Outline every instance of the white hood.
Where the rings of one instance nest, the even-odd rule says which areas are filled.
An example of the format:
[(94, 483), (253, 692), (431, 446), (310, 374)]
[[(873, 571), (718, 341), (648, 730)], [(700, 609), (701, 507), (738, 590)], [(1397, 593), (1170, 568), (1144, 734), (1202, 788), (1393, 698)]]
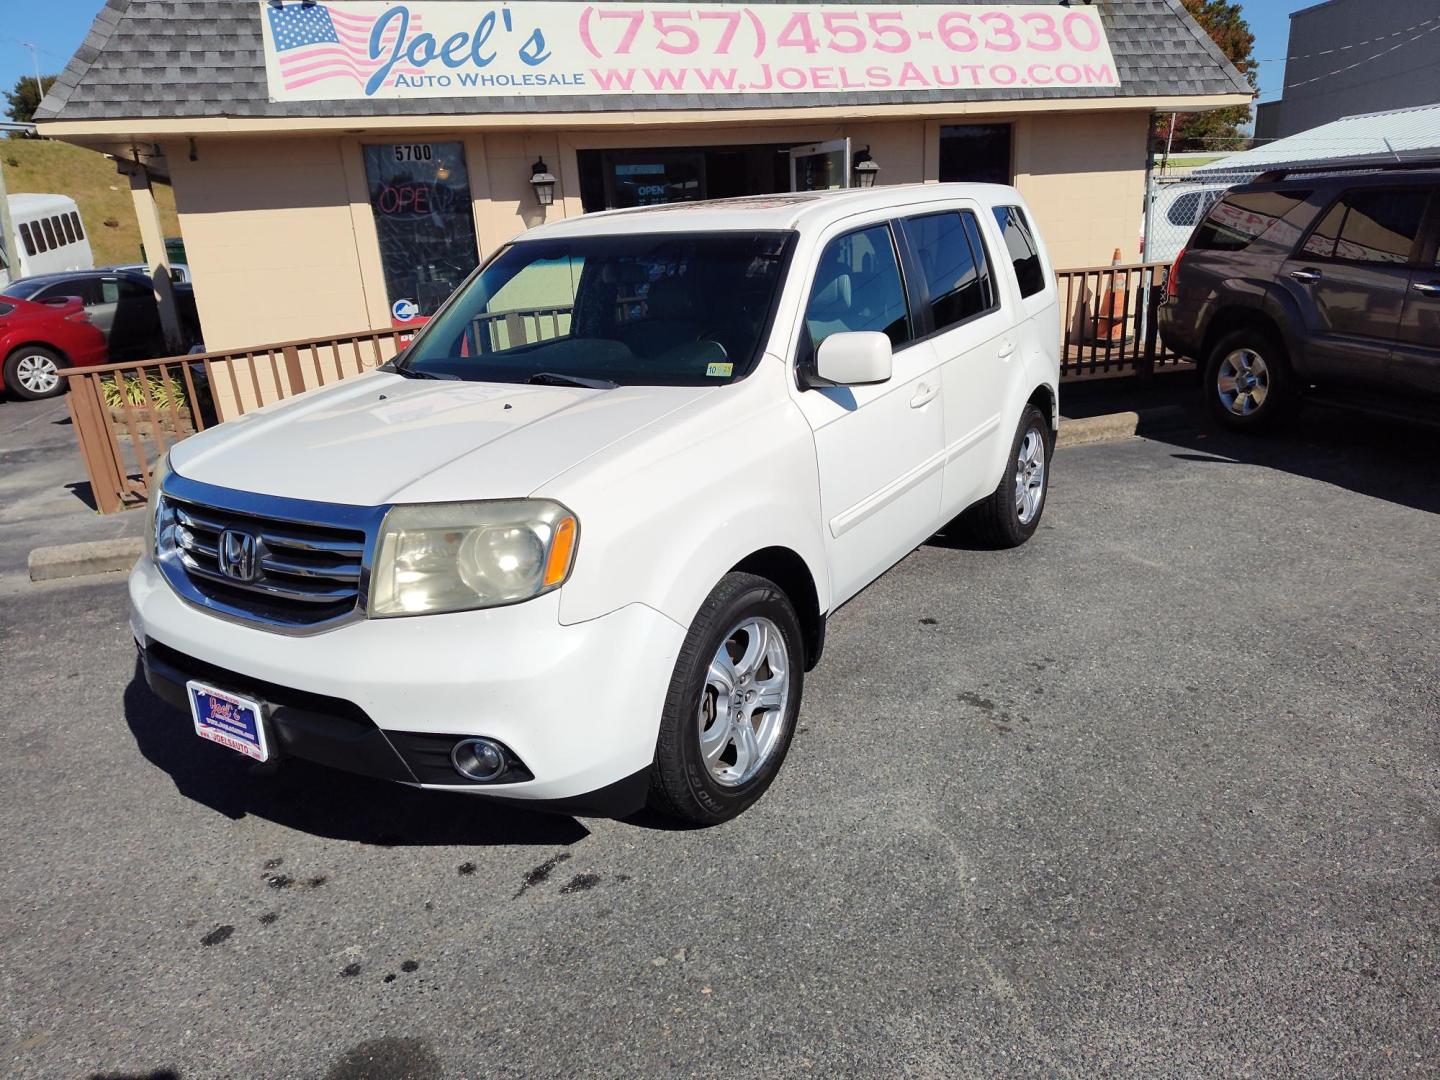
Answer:
[(171, 454), (171, 465), (179, 474), (201, 482), (261, 494), (355, 505), (523, 497), (598, 451), (711, 392), (714, 388), (637, 386), (603, 390), (550, 386), (420, 380), (376, 372), (244, 415), (177, 444)]

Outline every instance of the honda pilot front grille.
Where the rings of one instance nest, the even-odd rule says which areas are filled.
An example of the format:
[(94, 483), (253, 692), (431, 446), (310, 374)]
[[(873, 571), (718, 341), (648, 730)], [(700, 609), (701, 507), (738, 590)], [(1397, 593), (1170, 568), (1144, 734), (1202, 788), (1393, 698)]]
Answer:
[[(235, 619), (282, 631), (311, 632), (363, 614), (369, 544), (385, 508), (366, 508), (265, 498), (222, 489), (192, 490), (209, 487), (173, 475), (167, 479), (160, 511), (158, 561), (167, 579), (184, 598)], [(203, 494), (219, 495), (203, 501), (192, 496)]]

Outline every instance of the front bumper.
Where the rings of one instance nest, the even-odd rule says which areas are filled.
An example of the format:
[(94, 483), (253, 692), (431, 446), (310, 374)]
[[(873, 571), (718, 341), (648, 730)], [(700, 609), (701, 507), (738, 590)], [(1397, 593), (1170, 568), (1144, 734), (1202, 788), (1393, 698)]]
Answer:
[[(188, 711), (184, 685), (192, 677), (263, 701), (280, 752), (350, 771), (430, 788), (469, 791), (496, 798), (621, 814), (638, 808), (648, 767), (652, 761), (663, 703), (685, 629), (652, 609), (636, 603), (589, 622), (565, 626), (558, 621), (558, 592), (510, 607), (444, 615), (358, 621), (312, 637), (292, 637), (228, 621), (180, 600), (148, 558), (139, 561), (129, 579), (132, 631), (143, 654), (147, 680), (159, 696)], [(449, 767), (449, 747), (466, 736), (486, 736), (510, 748), (534, 779), (484, 785), (466, 780)]]

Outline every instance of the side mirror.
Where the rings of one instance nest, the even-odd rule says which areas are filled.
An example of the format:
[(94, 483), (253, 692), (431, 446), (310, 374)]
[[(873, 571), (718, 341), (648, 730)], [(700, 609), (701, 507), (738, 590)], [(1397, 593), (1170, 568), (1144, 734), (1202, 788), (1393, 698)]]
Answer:
[(822, 385), (847, 386), (883, 383), (892, 378), (893, 356), (890, 339), (885, 334), (871, 331), (838, 332), (825, 338), (818, 349), (815, 366), (815, 374)]

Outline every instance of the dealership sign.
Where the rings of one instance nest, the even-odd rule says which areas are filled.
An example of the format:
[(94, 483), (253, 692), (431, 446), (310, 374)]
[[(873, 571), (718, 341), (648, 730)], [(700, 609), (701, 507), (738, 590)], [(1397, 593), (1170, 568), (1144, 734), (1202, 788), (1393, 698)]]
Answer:
[(880, 91), (1035, 90), (1120, 85), (1100, 14), (1092, 7), (984, 5), (598, 4), (520, 0), (503, 6), (445, 0), (398, 3), (357, 0), (353, 2), (259, 4), (271, 100), (284, 101), (384, 98), (666, 94), (724, 96), (771, 93), (841, 95)]

